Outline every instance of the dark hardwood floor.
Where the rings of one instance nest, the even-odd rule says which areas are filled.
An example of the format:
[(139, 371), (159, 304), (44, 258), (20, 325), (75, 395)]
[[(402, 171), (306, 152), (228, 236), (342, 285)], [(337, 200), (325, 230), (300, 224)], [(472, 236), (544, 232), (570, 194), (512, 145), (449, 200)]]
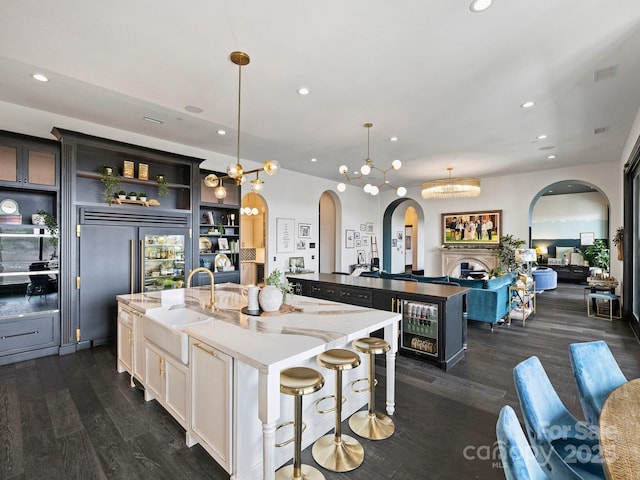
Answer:
[[(492, 334), (487, 324), (469, 322), (468, 348), (464, 359), (446, 373), (412, 357), (399, 356), (397, 364), (397, 409), (394, 418), (397, 432), (390, 439), (382, 441), (361, 441), (365, 450), (365, 463), (355, 471), (340, 474), (323, 471), (327, 479), (503, 479), (495, 443), (495, 422), (500, 408), (508, 403), (521, 415), (512, 380), (512, 368), (523, 359), (537, 354), (561, 398), (576, 416), (582, 416), (568, 357), (569, 343), (599, 339), (607, 341), (627, 378), (640, 377), (640, 346), (626, 322), (587, 318), (583, 297), (584, 285), (560, 284), (557, 290), (545, 292), (538, 296), (538, 312), (528, 319), (524, 328), (520, 321), (497, 328)], [(142, 390), (129, 387), (128, 375), (116, 373), (115, 346), (104, 346), (65, 356), (54, 356), (0, 367), (0, 479), (229, 479), (228, 475), (197, 445), (188, 449), (184, 443), (184, 431), (155, 401), (144, 402)], [(378, 407), (384, 406), (384, 370), (379, 363)], [(304, 462), (315, 465), (309, 448), (303, 452)], [(344, 422), (344, 433), (350, 434), (348, 423)]]

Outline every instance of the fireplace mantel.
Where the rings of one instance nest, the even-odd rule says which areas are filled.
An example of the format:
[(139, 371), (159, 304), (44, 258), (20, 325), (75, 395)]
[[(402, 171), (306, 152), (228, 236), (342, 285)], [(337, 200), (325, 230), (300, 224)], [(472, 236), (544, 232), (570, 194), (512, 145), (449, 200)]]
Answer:
[(460, 264), (464, 262), (473, 262), (479, 264), (483, 270), (488, 272), (497, 268), (499, 264), (497, 249), (493, 248), (465, 248), (463, 247), (449, 248), (441, 248), (442, 270), (442, 275), (457, 276), (460, 272)]

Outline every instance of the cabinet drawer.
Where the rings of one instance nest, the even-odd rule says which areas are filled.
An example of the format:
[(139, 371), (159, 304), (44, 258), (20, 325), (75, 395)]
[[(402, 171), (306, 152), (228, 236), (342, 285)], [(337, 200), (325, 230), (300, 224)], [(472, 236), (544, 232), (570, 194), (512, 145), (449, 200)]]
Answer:
[(21, 351), (55, 345), (59, 344), (58, 314), (32, 318), (23, 318), (13, 321), (0, 323), (0, 355), (4, 355)]
[(330, 284), (325, 284), (319, 283), (317, 284), (312, 284), (310, 290), (310, 296), (316, 298), (335, 301), (339, 301), (339, 292), (337, 287)]
[(350, 304), (367, 307), (372, 307), (372, 298), (371, 291), (367, 289), (358, 289), (341, 287), (339, 293), (339, 301)]

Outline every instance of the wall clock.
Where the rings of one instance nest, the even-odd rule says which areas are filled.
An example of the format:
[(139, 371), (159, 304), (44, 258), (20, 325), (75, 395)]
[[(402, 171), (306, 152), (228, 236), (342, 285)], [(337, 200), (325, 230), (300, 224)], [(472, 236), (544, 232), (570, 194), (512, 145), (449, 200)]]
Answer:
[(15, 200), (7, 198), (8, 199), (3, 199), (0, 203), (0, 214), (7, 215), (15, 215), (19, 214), (19, 209), (18, 204)]

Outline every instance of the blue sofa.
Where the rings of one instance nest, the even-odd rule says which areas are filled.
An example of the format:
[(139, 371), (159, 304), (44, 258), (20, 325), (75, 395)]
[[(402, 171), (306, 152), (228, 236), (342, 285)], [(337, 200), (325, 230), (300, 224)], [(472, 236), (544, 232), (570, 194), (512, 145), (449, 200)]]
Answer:
[(516, 273), (512, 272), (492, 279), (484, 280), (465, 279), (445, 276), (435, 277), (428, 277), (402, 273), (394, 274), (380, 272), (378, 277), (389, 279), (413, 279), (419, 282), (430, 283), (444, 283), (451, 282), (472, 289), (467, 293), (466, 310), (468, 319), (489, 323), (493, 330), (493, 325), (505, 317), (509, 310), (509, 292), (508, 287), (514, 283), (516, 278)]
[(499, 277), (487, 280), (476, 280), (455, 278), (451, 277), (449, 281), (457, 283), (461, 286), (471, 288), (467, 295), (467, 319), (490, 323), (492, 330), (494, 324), (506, 316), (509, 311), (509, 286), (515, 282), (516, 276), (516, 272), (511, 272)]

